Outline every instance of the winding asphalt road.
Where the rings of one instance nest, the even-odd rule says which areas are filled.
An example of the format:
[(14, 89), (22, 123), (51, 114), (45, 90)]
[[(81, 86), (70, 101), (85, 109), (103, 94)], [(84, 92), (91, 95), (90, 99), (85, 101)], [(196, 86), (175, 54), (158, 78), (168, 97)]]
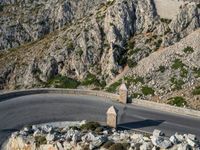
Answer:
[(91, 96), (74, 96), (70, 95), (50, 94), (40, 94), (36, 95), (31, 95), (18, 97), (10, 99), (4, 101), (0, 101), (0, 146), (4, 141), (10, 134), (10, 133), (19, 129), (25, 125), (35, 124), (49, 122), (62, 121), (66, 121), (87, 120), (105, 122), (106, 118), (105, 114), (108, 108), (113, 105), (119, 110), (119, 117), (118, 121), (120, 125), (130, 128), (135, 129), (140, 129), (146, 131), (152, 132), (155, 128), (160, 129), (169, 135), (176, 133), (174, 132), (185, 133), (191, 133), (195, 134), (200, 138), (200, 118), (195, 118), (173, 114), (166, 112), (161, 112), (157, 110), (149, 109), (143, 107), (139, 107), (134, 105), (126, 105), (120, 104), (116, 102), (102, 98)]

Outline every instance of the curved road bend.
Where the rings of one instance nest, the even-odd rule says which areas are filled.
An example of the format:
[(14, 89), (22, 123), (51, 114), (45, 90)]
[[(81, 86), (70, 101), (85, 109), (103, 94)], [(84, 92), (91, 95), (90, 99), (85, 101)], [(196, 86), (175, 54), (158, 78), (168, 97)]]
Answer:
[(175, 132), (184, 133), (191, 133), (195, 134), (200, 138), (200, 119), (168, 113), (169, 112), (161, 112), (157, 110), (149, 109), (132, 105), (126, 105), (120, 104), (116, 102), (97, 97), (91, 96), (77, 96), (54, 94), (40, 94), (36, 95), (31, 95), (14, 98), (4, 101), (0, 102), (0, 146), (6, 138), (10, 135), (10, 133), (19, 129), (25, 125), (35, 124), (48, 122), (61, 121), (87, 120), (104, 122), (107, 119), (105, 114), (108, 108), (113, 104), (119, 111), (119, 124), (129, 128), (139, 129), (152, 132), (155, 128), (160, 129), (168, 135), (174, 134)]

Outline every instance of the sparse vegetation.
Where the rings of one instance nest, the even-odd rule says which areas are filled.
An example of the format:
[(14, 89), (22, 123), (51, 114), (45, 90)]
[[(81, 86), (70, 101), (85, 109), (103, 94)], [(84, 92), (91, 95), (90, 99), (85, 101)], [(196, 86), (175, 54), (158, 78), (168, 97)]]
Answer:
[(105, 143), (104, 144), (102, 147), (108, 149), (115, 143), (111, 141), (108, 141)]
[(74, 49), (74, 46), (72, 41), (69, 41), (67, 44), (67, 48), (71, 50), (72, 49)]
[(172, 20), (164, 18), (160, 18), (161, 22), (168, 24), (171, 23)]
[(180, 72), (180, 76), (184, 78), (186, 78), (188, 75), (188, 70), (187, 69), (183, 67), (184, 68), (181, 68)]
[(182, 68), (186, 65), (183, 63), (182, 62), (180, 59), (175, 59), (173, 62), (172, 66), (171, 67), (171, 68), (176, 70), (177, 69)]
[(143, 86), (141, 90), (142, 92), (145, 96), (150, 95), (154, 95), (154, 91), (155, 92), (153, 88), (147, 86)]
[(158, 71), (162, 73), (164, 73), (166, 69), (165, 66), (159, 66), (159, 67)]
[(36, 147), (39, 147), (40, 145), (47, 144), (47, 140), (46, 140), (45, 136), (35, 136), (35, 139)]
[(194, 68), (193, 71), (195, 78), (199, 78), (200, 76), (200, 68)]
[(142, 50), (140, 48), (136, 48), (134, 49), (129, 50), (129, 55), (132, 56), (132, 55), (137, 53)]
[(125, 81), (128, 88), (131, 84), (138, 84), (139, 83), (144, 84), (144, 78), (142, 77), (134, 77), (128, 76), (124, 78)]
[(197, 86), (197, 88), (196, 86), (194, 90), (193, 88), (192, 94), (195, 95), (200, 95), (200, 86)]
[(80, 47), (77, 51), (77, 54), (81, 57), (83, 55), (83, 51)]
[(131, 40), (129, 40), (127, 44), (127, 48), (132, 50), (133, 48), (134, 50), (135, 42), (136, 41)]
[(82, 125), (80, 128), (82, 130), (86, 130), (89, 131), (87, 130), (95, 131), (99, 126), (100, 128), (100, 124), (97, 122), (87, 122), (87, 123)]
[(77, 81), (73, 79), (67, 77), (65, 76), (57, 75), (55, 76), (48, 81), (46, 85), (48, 87), (63, 88), (65, 88), (74, 89), (78, 87), (80, 83)]
[(4, 7), (4, 5), (0, 4), (0, 12), (2, 12)]
[(168, 104), (173, 105), (180, 107), (183, 107), (187, 105), (187, 103), (185, 99), (185, 98), (177, 96), (178, 97), (173, 97), (169, 99), (168, 100)]
[(127, 150), (130, 145), (131, 144), (125, 143), (116, 143), (112, 145), (108, 150)]
[(188, 53), (186, 54), (190, 53), (193, 53), (194, 51), (192, 47), (189, 46), (183, 49), (184, 53)]
[(114, 83), (107, 88), (106, 89), (107, 92), (111, 92), (112, 93), (116, 92), (117, 89), (121, 84), (122, 83), (121, 80), (119, 81)]
[(97, 78), (94, 74), (88, 73), (86, 77), (81, 83), (81, 85), (87, 86), (90, 85), (95, 85), (95, 86), (104, 88), (106, 85), (105, 81), (101, 81), (98, 79)]
[(133, 93), (131, 96), (131, 98), (138, 98), (142, 96), (144, 94), (138, 93)]
[(197, 4), (197, 8), (199, 8), (200, 10), (200, 4)]
[(159, 40), (155, 42), (156, 48), (156, 50), (159, 49), (162, 43), (162, 39), (159, 39)]
[(129, 58), (127, 61), (128, 66), (131, 68), (132, 68), (136, 66), (137, 66), (137, 62), (136, 62), (133, 60)]
[(170, 80), (173, 86), (173, 90), (178, 90), (182, 89), (182, 85), (184, 84), (184, 81), (180, 79), (176, 79), (175, 77), (172, 77)]

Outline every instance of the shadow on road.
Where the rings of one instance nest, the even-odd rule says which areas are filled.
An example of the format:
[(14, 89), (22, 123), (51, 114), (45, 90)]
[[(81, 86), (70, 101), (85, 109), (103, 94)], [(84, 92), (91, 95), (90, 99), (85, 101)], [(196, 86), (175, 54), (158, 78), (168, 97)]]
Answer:
[(14, 129), (2, 129), (1, 131), (0, 129), (0, 134), (7, 133), (12, 133), (20, 130)]
[(153, 126), (157, 126), (163, 123), (164, 122), (166, 121), (164, 120), (152, 120), (148, 119), (146, 120), (134, 122), (131, 122), (119, 124), (120, 127), (124, 127), (130, 129), (135, 129), (147, 127)]

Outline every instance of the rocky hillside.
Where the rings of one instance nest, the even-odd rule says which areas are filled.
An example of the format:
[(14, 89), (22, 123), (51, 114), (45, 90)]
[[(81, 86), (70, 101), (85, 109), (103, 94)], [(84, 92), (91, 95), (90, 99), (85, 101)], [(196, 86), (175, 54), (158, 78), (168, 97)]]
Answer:
[[(152, 99), (153, 95), (157, 96), (170, 95), (174, 94), (172, 85), (174, 85), (177, 91), (184, 87), (176, 87), (177, 82), (182, 85), (189, 85), (193, 81), (197, 84), (198, 78), (189, 82), (188, 77), (197, 74), (199, 75), (198, 53), (199, 49), (199, 32), (197, 30), (200, 26), (200, 5), (194, 2), (186, 2), (181, 6), (177, 15), (171, 20), (160, 17), (156, 10), (155, 4), (153, 0), (101, 0), (97, 1), (93, 0), (56, 0), (36, 1), (32, 0), (18, 1), (0, 0), (0, 89), (4, 90), (13, 89), (39, 87), (51, 87), (74, 88), (81, 87), (93, 89), (105, 89), (112, 92), (116, 91), (117, 87), (122, 80), (117, 81), (112, 85), (105, 88), (105, 86), (115, 79), (128, 65), (130, 69), (125, 79), (130, 89), (130, 95), (146, 99)], [(172, 78), (172, 75), (177, 75), (181, 69), (184, 80), (183, 82), (176, 78)], [(175, 63), (176, 66), (162, 74), (171, 63)], [(183, 46), (175, 46), (178, 41), (185, 43)], [(192, 58), (196, 65), (191, 65), (187, 64)], [(161, 73), (154, 73), (157, 68), (161, 69)], [(174, 57), (177, 52), (177, 59), (173, 58), (168, 58), (169, 55)], [(150, 84), (156, 81), (163, 81), (158, 83)], [(171, 47), (174, 50), (170, 51)], [(140, 86), (136, 85), (138, 82)]]

